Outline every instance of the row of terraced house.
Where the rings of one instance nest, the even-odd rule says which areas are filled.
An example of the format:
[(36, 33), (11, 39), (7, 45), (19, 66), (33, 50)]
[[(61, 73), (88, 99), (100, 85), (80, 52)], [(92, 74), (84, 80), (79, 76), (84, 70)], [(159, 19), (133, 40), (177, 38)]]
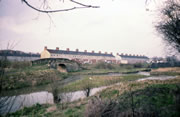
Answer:
[(108, 52), (102, 53), (100, 50), (97, 54), (95, 51), (88, 52), (87, 50), (81, 51), (78, 50), (80, 49), (75, 49), (77, 50), (73, 51), (68, 48), (65, 50), (60, 50), (59, 47), (56, 47), (56, 49), (48, 49), (47, 46), (45, 46), (43, 52), (41, 54), (41, 58), (65, 58), (70, 60), (74, 60), (80, 63), (93, 63), (102, 62), (121, 64), (120, 63), (126, 64), (143, 63), (148, 61), (149, 59), (148, 57), (144, 56), (134, 55), (120, 54), (118, 53), (115, 55), (114, 56), (112, 52), (110, 53), (106, 53)]
[(0, 58), (6, 56), (8, 60), (15, 61), (31, 61), (39, 59), (48, 58), (63, 58), (71, 60), (74, 60), (80, 63), (92, 63), (103, 62), (121, 64), (119, 63), (126, 64), (143, 63), (148, 61), (149, 59), (148, 57), (144, 56), (137, 55), (119, 54), (118, 53), (114, 55), (111, 51), (111, 53), (106, 52), (102, 53), (101, 51), (97, 52), (93, 51), (89, 52), (87, 50), (81, 51), (78, 50), (80, 49), (77, 49), (73, 51), (68, 48), (66, 50), (62, 50), (57, 47), (55, 48), (57, 49), (49, 49), (46, 47), (44, 47), (44, 50), (40, 53), (42, 54), (36, 53), (26, 53), (21, 51), (7, 50), (1, 50), (0, 53)]

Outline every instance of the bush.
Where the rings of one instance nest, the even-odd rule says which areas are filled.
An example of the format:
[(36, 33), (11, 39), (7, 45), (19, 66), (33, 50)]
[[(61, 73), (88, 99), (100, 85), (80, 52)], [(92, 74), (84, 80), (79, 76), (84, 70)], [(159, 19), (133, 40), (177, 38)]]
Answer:
[(106, 106), (106, 105), (105, 101), (103, 101), (98, 97), (96, 97), (90, 100), (89, 101), (85, 109), (85, 111), (84, 116), (87, 117), (101, 117), (104, 110)]
[(149, 64), (145, 63), (136, 63), (135, 65), (134, 63), (134, 68), (149, 68), (151, 66)]
[(90, 82), (92, 81), (87, 80), (87, 81), (83, 83), (83, 90), (85, 94), (86, 97), (89, 97), (90, 95), (91, 90), (93, 86), (94, 85)]
[(9, 61), (6, 59), (0, 59), (0, 68), (6, 68), (10, 66), (10, 61)]
[(14, 61), (16, 62), (11, 62), (11, 67), (17, 69), (22, 69), (20, 68), (24, 69), (23, 68), (31, 66), (31, 62), (25, 61), (20, 61), (22, 62), (18, 61)]
[(135, 67), (131, 64), (120, 64), (120, 67), (126, 69), (133, 69)]
[(100, 62), (96, 64), (95, 67), (97, 69), (115, 69), (115, 66), (113, 64), (102, 62)]
[[(154, 85), (146, 87), (145, 89), (141, 89), (133, 91), (125, 92), (116, 99), (104, 99), (94, 98), (90, 101), (86, 107), (86, 109), (85, 113), (87, 117), (179, 117), (180, 115), (180, 84), (170, 84), (172, 85), (166, 84), (161, 84), (159, 85)], [(118, 93), (116, 92), (118, 91), (112, 91), (108, 93), (111, 94), (109, 95)], [(103, 98), (107, 96), (105, 95), (99, 95)], [(102, 93), (105, 94), (105, 92)]]

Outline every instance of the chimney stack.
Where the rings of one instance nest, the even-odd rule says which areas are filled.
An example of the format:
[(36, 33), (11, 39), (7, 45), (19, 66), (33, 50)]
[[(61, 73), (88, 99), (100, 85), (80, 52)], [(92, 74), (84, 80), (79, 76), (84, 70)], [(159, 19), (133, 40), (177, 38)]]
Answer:
[(56, 47), (56, 50), (59, 50), (59, 47)]
[(87, 50), (84, 50), (85, 53), (87, 53)]
[(44, 50), (47, 50), (47, 46), (46, 47), (45, 45)]
[(76, 52), (79, 52), (79, 49), (76, 49)]
[(70, 51), (69, 47), (68, 49), (67, 47), (66, 51)]
[(107, 52), (104, 53), (107, 54)]
[(94, 53), (94, 50), (92, 50), (92, 53)]
[(114, 53), (111, 52), (110, 54), (112, 55)]
[(119, 53), (116, 54), (119, 55)]

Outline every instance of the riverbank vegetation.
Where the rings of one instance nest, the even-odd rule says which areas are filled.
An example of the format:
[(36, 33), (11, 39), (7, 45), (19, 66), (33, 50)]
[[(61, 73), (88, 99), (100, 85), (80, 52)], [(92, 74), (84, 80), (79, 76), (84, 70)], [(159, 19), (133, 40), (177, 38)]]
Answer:
[(32, 66), (30, 62), (8, 62), (7, 60), (7, 65), (5, 68), (5, 72), (3, 78), (1, 78), (2, 80), (2, 90), (6, 90), (4, 91), (10, 90), (32, 87), (51, 84), (51, 83), (56, 82), (62, 81), (70, 76), (85, 75), (98, 75), (112, 73), (136, 73), (139, 71), (143, 71), (149, 69), (147, 68), (135, 68), (134, 65), (119, 65), (113, 64), (101, 63), (90, 65), (84, 65), (82, 66), (84, 69), (80, 71), (76, 72), (62, 73), (55, 69), (51, 68), (46, 64), (33, 65)]
[(65, 79), (63, 78), (67, 78), (67, 74), (65, 73), (61, 73), (54, 69), (49, 69), (47, 65), (36, 65), (34, 66), (28, 66), (15, 68), (11, 67), (12, 68), (6, 68), (5, 73), (3, 77), (4, 77), (2, 83), (2, 90), (6, 90), (19, 89), (27, 87), (33, 87), (37, 86), (44, 85), (51, 83), (55, 81), (59, 81)]
[(94, 88), (103, 86), (107, 86), (115, 84), (121, 82), (130, 81), (134, 81), (138, 79), (147, 77), (148, 76), (133, 74), (127, 74), (129, 75), (119, 76), (102, 76), (104, 75), (100, 76), (88, 76), (85, 78), (81, 80), (76, 81), (68, 84), (61, 89), (59, 90), (63, 90), (61, 92), (65, 91), (68, 92), (66, 91), (70, 92), (75, 91), (82, 90), (85, 88), (83, 87), (89, 86), (89, 88)]
[(154, 75), (168, 75), (173, 76), (180, 75), (180, 67), (171, 67), (167, 68), (164, 68), (152, 69), (151, 73), (149, 74)]
[(36, 105), (29, 108), (25, 108), (14, 113), (9, 114), (8, 116), (16, 115), (19, 116), (26, 116), (30, 117), (34, 113), (36, 113), (36, 116), (50, 116), (73, 117), (98, 117), (103, 116), (107, 117), (112, 116), (123, 116), (121, 117), (130, 116), (138, 117), (145, 116), (153, 116), (168, 117), (172, 116), (175, 117), (179, 117), (180, 111), (178, 110), (180, 106), (179, 100), (180, 82), (180, 76), (175, 79), (164, 80), (150, 80), (138, 82), (139, 81), (129, 81), (123, 82), (119, 84), (108, 88), (100, 92), (93, 96), (83, 99), (68, 103), (64, 104), (60, 103), (51, 105)]
[[(175, 79), (157, 80), (146, 80), (138, 81), (138, 79), (149, 77), (145, 75), (136, 74), (140, 71), (150, 71), (150, 68), (148, 66), (134, 65), (116, 65), (114, 64), (100, 63), (98, 64), (90, 65), (86, 65), (82, 66), (83, 70), (77, 72), (61, 73), (58, 70), (50, 68), (46, 64), (38, 65), (24, 65), (25, 67), (18, 65), (15, 67), (6, 67), (2, 86), (4, 91), (19, 90), (27, 88), (28, 89), (32, 87), (45, 86), (49, 87), (50, 91), (54, 96), (56, 103), (52, 104), (42, 104), (44, 105), (37, 104), (31, 107), (26, 107), (14, 113), (10, 113), (6, 116), (29, 116), (27, 117), (35, 116), (39, 116), (46, 117), (50, 116), (73, 117), (97, 117), (102, 116), (106, 117), (113, 116), (139, 116), (137, 117), (146, 116), (160, 116), (167, 117), (171, 116), (178, 117), (180, 111), (178, 110), (180, 106), (179, 104), (180, 100), (180, 68), (167, 68), (151, 69), (150, 76), (175, 76)], [(68, 92), (79, 91), (79, 90), (86, 91), (86, 98), (77, 100), (73, 102), (59, 102), (58, 99), (59, 94)], [(92, 88), (100, 87), (105, 86), (106, 88), (92, 96), (88, 92), (90, 92)], [(82, 78), (76, 78), (79, 74)], [(46, 90), (46, 87), (41, 89)], [(61, 84), (59, 83), (64, 82)]]

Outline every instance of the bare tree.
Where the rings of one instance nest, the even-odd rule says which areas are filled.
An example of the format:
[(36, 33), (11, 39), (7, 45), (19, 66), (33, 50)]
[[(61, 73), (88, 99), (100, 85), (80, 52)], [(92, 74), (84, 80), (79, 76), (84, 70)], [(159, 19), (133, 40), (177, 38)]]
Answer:
[(157, 23), (156, 28), (159, 33), (162, 34), (164, 40), (170, 45), (174, 48), (177, 49), (178, 52), (180, 52), (180, 1), (178, 0), (167, 0), (163, 6), (160, 12), (161, 13), (160, 18), (161, 18), (159, 22)]
[(90, 77), (88, 80), (83, 83), (83, 91), (86, 97), (89, 97), (91, 92), (91, 90), (93, 86), (92, 82), (91, 81), (92, 78)]

